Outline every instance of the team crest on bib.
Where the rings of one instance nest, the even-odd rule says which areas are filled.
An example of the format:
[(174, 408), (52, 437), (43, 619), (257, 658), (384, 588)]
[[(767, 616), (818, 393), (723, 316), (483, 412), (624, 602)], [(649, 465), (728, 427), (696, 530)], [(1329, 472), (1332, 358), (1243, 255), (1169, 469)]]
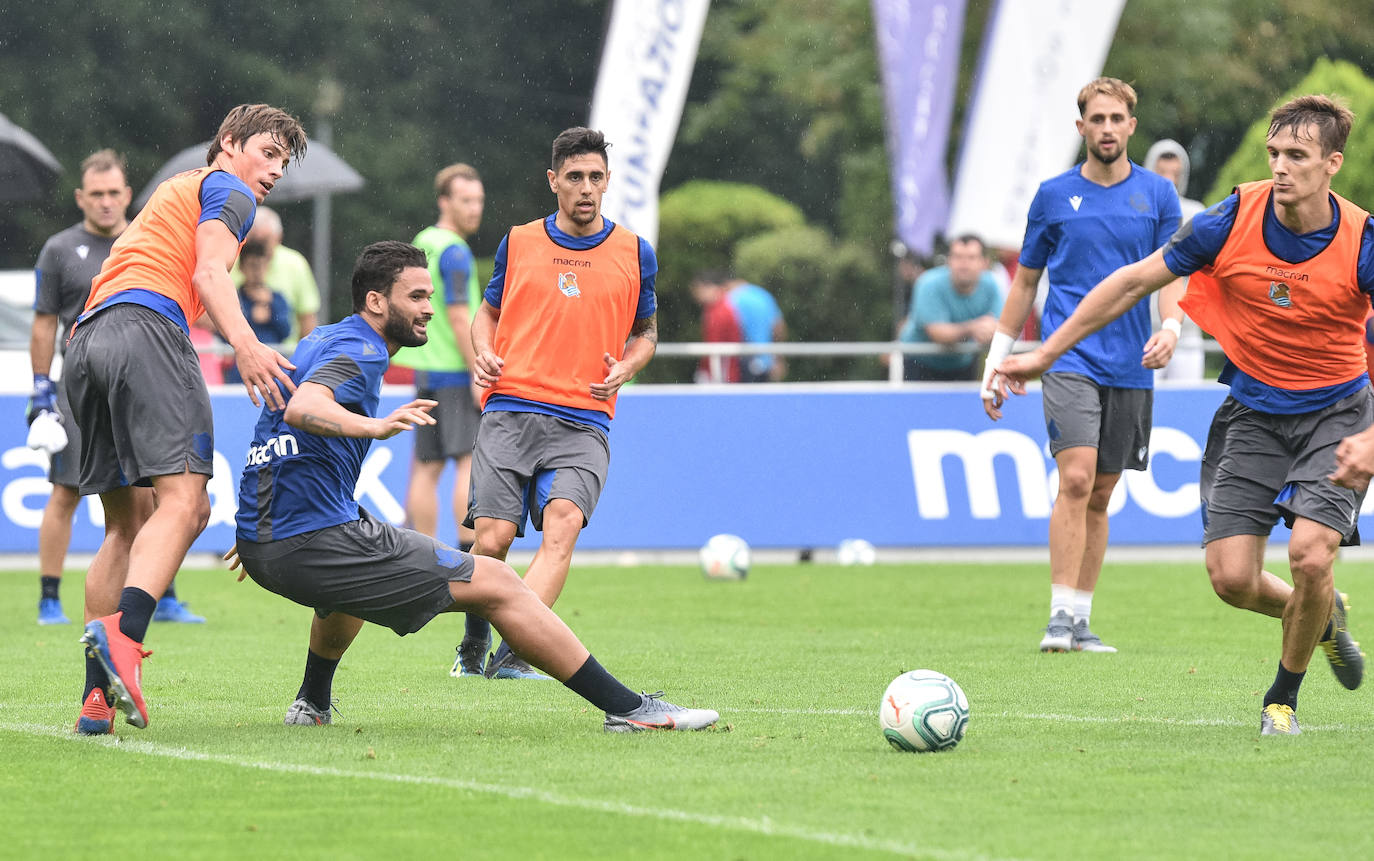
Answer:
[(558, 288), (561, 293), (570, 298), (581, 296), (577, 283), (577, 277), (575, 272), (565, 272), (559, 274), (558, 281)]
[(1277, 305), (1283, 308), (1287, 308), (1291, 307), (1290, 287), (1284, 283), (1270, 281), (1268, 297)]

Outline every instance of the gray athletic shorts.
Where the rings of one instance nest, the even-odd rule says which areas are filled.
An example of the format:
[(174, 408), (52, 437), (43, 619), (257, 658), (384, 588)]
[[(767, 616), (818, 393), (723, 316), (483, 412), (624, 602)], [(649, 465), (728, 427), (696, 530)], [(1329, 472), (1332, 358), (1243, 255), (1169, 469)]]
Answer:
[(79, 427), (73, 418), (70, 404), (67, 393), (66, 376), (57, 382), (58, 411), (63, 420), (63, 427), (68, 439), (68, 444), (63, 450), (52, 455), (50, 463), (49, 480), (52, 484), (70, 488), (79, 488), (81, 469), (81, 436)]
[(1097, 472), (1101, 474), (1117, 474), (1125, 469), (1143, 470), (1147, 468), (1152, 419), (1152, 389), (1135, 389), (1100, 386), (1085, 375), (1057, 372), (1044, 375), (1042, 390), (1043, 406), (1051, 456), (1071, 447), (1086, 446), (1098, 449)]
[(399, 528), (378, 520), (360, 508), (362, 519), (262, 544), (240, 540), (238, 546), (239, 557), (250, 577), (265, 589), (315, 610), (322, 618), (332, 612), (342, 612), (391, 629), (401, 636), (415, 632), (454, 603), (448, 585), (451, 581), (470, 582), (476, 566), (472, 556), (412, 530)]
[(190, 472), (211, 476), (214, 448), (212, 410), (200, 365), (189, 338), (175, 323), (151, 309), (132, 303), (119, 303), (79, 324), (67, 348), (64, 369), (73, 420), (81, 429), (79, 488), (82, 494), (101, 493), (128, 485), (150, 486), (152, 477)]
[(482, 414), (474, 450), (468, 512), (463, 524), (471, 529), (478, 517), (491, 517), (516, 523), (518, 536), (523, 536), (526, 516), (537, 531), (542, 531), (544, 507), (551, 498), (570, 499), (583, 512), (583, 527), (588, 523), (607, 479), (610, 455), (607, 437), (600, 429), (540, 413), (500, 411), (489, 411)]
[(414, 452), (417, 460), (429, 462), (460, 458), (472, 453), (481, 411), (474, 404), (470, 386), (443, 387), (435, 389), (425, 386), (425, 372), (417, 372), (417, 397), (435, 400), (439, 403), (430, 413), (436, 420), (436, 425), (420, 425), (415, 429)]
[(1216, 412), (1210, 429), (1202, 462), (1200, 486), (1205, 543), (1236, 535), (1268, 535), (1281, 516), (1289, 527), (1298, 516), (1327, 526), (1342, 534), (1342, 546), (1359, 545), (1358, 515), (1365, 494), (1334, 485), (1327, 477), (1335, 470), (1335, 451), (1342, 438), (1360, 432), (1374, 422), (1374, 393), (1367, 387), (1322, 410), (1299, 415), (1277, 415), (1258, 412), (1228, 397)]

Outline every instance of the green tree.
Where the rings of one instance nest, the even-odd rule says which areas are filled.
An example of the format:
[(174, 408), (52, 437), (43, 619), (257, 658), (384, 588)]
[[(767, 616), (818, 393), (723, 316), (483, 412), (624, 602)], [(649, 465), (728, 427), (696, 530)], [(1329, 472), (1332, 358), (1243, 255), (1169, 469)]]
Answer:
[[(1374, 82), (1352, 63), (1320, 59), (1301, 81), (1276, 100), (1276, 105), (1300, 94), (1318, 93), (1338, 96), (1344, 99), (1357, 118), (1374, 118)], [(1363, 206), (1374, 205), (1374, 165), (1368, 156), (1374, 152), (1374, 120), (1356, 120), (1344, 151), (1350, 155), (1332, 181), (1332, 190)], [(1270, 120), (1266, 114), (1251, 124), (1233, 155), (1224, 164), (1209, 194), (1208, 200), (1217, 200), (1229, 194), (1232, 188), (1240, 183), (1269, 177), (1266, 143)]]

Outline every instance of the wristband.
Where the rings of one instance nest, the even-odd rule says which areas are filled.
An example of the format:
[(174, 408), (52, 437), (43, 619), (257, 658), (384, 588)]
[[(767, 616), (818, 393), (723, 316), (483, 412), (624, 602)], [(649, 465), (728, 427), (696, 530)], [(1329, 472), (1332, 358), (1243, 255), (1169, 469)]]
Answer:
[(997, 396), (992, 387), (992, 381), (996, 368), (1009, 355), (1015, 343), (1015, 338), (998, 330), (994, 335), (990, 343), (981, 386), (981, 395), (984, 400), (993, 400)]
[(1171, 331), (1177, 338), (1181, 332), (1181, 325), (1180, 321), (1174, 318), (1165, 318), (1161, 324), (1161, 331)]

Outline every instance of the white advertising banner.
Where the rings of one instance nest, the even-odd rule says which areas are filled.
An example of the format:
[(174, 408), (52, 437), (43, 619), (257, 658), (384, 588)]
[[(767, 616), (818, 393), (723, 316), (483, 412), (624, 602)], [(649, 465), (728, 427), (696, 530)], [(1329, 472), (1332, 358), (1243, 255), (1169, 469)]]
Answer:
[(675, 138), (710, 0), (615, 0), (598, 74), (589, 123), (590, 127), (602, 131), (611, 145), (609, 153), (611, 179), (603, 204), (604, 216), (657, 244), (659, 184)]
[(974, 232), (996, 247), (1019, 248), (1023, 240), (1028, 207), (1040, 183), (1073, 165), (1082, 140), (1074, 127), (1078, 116), (1076, 97), (1081, 87), (1101, 74), (1125, 0), (1000, 0), (991, 14), (968, 113), (946, 236)]

